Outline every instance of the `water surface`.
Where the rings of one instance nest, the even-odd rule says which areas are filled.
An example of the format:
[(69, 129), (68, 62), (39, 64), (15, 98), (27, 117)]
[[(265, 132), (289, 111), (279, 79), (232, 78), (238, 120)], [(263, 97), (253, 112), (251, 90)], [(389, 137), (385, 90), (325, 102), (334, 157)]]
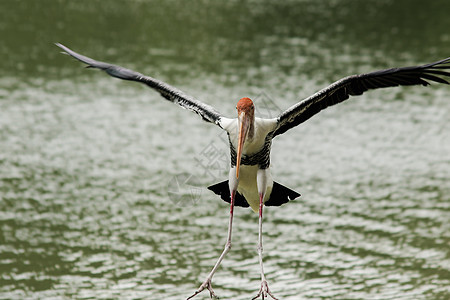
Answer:
[[(0, 65), (0, 299), (184, 299), (200, 285), (225, 245), (229, 206), (204, 188), (226, 178), (228, 149), (220, 129), (169, 103), (143, 86), (112, 79), (61, 55), (53, 43), (60, 42), (94, 58), (123, 65), (168, 82), (210, 104), (228, 116), (233, 116), (236, 101), (245, 95), (256, 100), (259, 115), (271, 116), (343, 76), (384, 68), (430, 62), (450, 56), (449, 1), (366, 1), (346, 0), (324, 1), (107, 1), (0, 1)], [(273, 178), (301, 193), (302, 197), (282, 207), (265, 209), (264, 244), (265, 268), (272, 292), (281, 299), (448, 299), (450, 295), (450, 179), (450, 87), (435, 85), (428, 87), (401, 88), (373, 91), (320, 113), (306, 123), (274, 140), (272, 155)], [(232, 249), (212, 282), (221, 299), (250, 299), (260, 287), (257, 251), (257, 216), (248, 209), (236, 209)], [(209, 299), (206, 292), (197, 299)]]

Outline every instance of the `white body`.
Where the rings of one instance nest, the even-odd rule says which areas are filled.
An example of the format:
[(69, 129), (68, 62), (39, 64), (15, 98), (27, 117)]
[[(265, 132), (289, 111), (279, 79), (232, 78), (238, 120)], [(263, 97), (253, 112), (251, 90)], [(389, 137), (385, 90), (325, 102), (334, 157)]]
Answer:
[[(260, 194), (265, 194), (264, 202), (268, 200), (272, 191), (273, 183), (269, 168), (265, 169), (261, 169), (256, 165), (251, 166), (245, 165), (241, 165), (239, 179), (236, 178), (236, 167), (230, 168), (229, 179), (230, 191), (235, 190), (246, 198), (246, 199), (253, 211), (258, 212), (259, 208), (259, 200)], [(256, 153), (261, 150), (264, 145), (265, 139), (268, 133), (274, 130), (277, 125), (277, 119), (267, 119), (255, 118), (253, 136), (247, 138), (243, 146), (242, 154), (247, 155)], [(222, 118), (220, 126), (221, 125), (229, 134), (232, 145), (237, 149), (239, 132), (238, 131), (238, 119), (232, 119)]]

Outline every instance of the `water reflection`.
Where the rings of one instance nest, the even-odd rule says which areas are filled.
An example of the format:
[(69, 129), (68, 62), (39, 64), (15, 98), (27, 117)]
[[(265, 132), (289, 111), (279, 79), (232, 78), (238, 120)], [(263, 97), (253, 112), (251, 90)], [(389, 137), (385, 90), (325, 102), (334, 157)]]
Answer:
[[(204, 190), (195, 206), (175, 206), (167, 194), (168, 182), (178, 174), (194, 174), (203, 187), (215, 181), (194, 160), (210, 142), (226, 150), (217, 129), (200, 122), (198, 118), (170, 105), (143, 87), (114, 80), (82, 68), (60, 54), (52, 42), (62, 42), (93, 57), (125, 65), (167, 81), (213, 105), (228, 116), (234, 113), (235, 98), (265, 94), (281, 109), (344, 75), (391, 66), (426, 62), (449, 56), (447, 1), (353, 1), (237, 1), (133, 2), (67, 1), (46, 0), (37, 2), (9, 1), (0, 2), (0, 31), (2, 37), (0, 79), (0, 299), (78, 298), (183, 299), (194, 290), (212, 266), (225, 241), (228, 209), (226, 204)], [(273, 292), (282, 299), (447, 299), (450, 281), (448, 251), (450, 174), (449, 161), (448, 87), (416, 88), (378, 91), (321, 113), (303, 126), (274, 142), (272, 161), (276, 179), (300, 191), (303, 197), (281, 208), (267, 210), (265, 245), (265, 267)], [(225, 299), (248, 299), (259, 287), (259, 272), (256, 254), (257, 220), (251, 211), (239, 209), (236, 216), (233, 248), (214, 280), (215, 291)]]

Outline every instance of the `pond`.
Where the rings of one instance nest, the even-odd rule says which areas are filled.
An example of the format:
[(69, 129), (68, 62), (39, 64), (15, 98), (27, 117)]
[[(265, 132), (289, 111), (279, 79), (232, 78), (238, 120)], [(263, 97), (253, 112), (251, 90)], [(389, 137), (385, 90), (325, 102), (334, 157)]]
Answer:
[[(205, 187), (227, 178), (230, 153), (221, 129), (170, 103), (143, 85), (113, 79), (98, 71), (86, 68), (61, 52), (53, 43), (59, 42), (90, 57), (124, 66), (165, 81), (213, 106), (229, 117), (234, 117), (236, 101), (245, 96), (254, 99), (259, 117), (272, 117), (297, 102), (344, 76), (386, 68), (428, 63), (450, 56), (450, 2), (409, 0), (359, 1), (355, 0), (225, 1), (190, 0), (186, 1), (66, 1), (60, 0), (24, 1), (0, 1), (1, 66), (0, 85), (0, 299), (184, 299), (193, 293), (205, 278), (224, 247), (227, 231), (229, 206)], [(273, 179), (301, 193), (302, 197), (280, 207), (267, 207), (264, 218), (264, 263), (270, 289), (280, 299), (450, 299), (450, 121), (450, 87), (433, 83), (430, 87), (391, 88), (370, 92), (323, 111), (300, 126), (274, 139), (271, 158)], [(258, 218), (250, 209), (236, 208), (233, 232), (233, 247), (213, 279), (214, 290), (223, 299), (251, 299), (261, 287), (257, 252)], [(207, 291), (195, 299), (210, 299)]]

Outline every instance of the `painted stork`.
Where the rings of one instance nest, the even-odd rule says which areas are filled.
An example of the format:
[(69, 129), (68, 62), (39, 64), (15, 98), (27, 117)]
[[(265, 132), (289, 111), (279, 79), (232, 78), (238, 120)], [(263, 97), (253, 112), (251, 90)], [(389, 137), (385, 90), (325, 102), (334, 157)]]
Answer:
[(429, 81), (440, 83), (449, 84), (445, 77), (450, 77), (450, 57), (436, 62), (419, 66), (386, 69), (365, 74), (349, 76), (336, 82), (292, 106), (275, 118), (271, 119), (256, 118), (254, 105), (251, 99), (245, 98), (240, 99), (237, 104), (237, 118), (227, 118), (212, 107), (159, 80), (153, 78), (119, 66), (95, 60), (77, 53), (61, 44), (55, 44), (69, 55), (93, 68), (101, 69), (112, 76), (120, 79), (140, 82), (159, 92), (164, 98), (182, 107), (198, 114), (206, 121), (217, 125), (227, 132), (230, 146), (231, 162), (228, 180), (207, 187), (230, 204), (228, 235), (224, 250), (206, 279), (195, 292), (186, 299), (191, 299), (207, 288), (211, 296), (217, 298), (212, 288), (211, 281), (220, 264), (231, 248), (232, 223), (234, 206), (250, 207), (254, 211), (259, 213), (259, 230), (257, 251), (259, 258), (261, 277), (261, 285), (258, 293), (253, 299), (271, 297), (276, 299), (269, 289), (264, 273), (262, 255), (263, 250), (262, 239), (262, 219), (264, 206), (279, 206), (300, 196), (300, 194), (274, 181), (271, 176), (270, 169), (270, 151), (273, 138), (304, 122), (322, 110), (345, 100), (352, 96), (360, 95), (366, 91), (373, 89), (400, 86), (421, 85), (425, 86), (429, 85)]

